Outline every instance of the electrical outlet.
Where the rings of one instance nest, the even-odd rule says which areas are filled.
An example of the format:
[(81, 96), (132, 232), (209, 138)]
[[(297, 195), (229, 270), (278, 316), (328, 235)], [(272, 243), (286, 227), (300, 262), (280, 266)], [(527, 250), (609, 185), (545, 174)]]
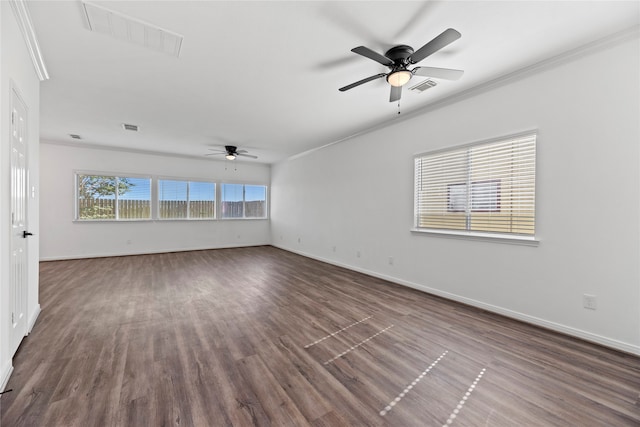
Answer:
[(597, 299), (595, 295), (584, 294), (583, 297), (583, 306), (585, 309), (596, 310), (597, 306)]
[(394, 265), (394, 259), (393, 257), (389, 257), (388, 260), (388, 264), (390, 265)]

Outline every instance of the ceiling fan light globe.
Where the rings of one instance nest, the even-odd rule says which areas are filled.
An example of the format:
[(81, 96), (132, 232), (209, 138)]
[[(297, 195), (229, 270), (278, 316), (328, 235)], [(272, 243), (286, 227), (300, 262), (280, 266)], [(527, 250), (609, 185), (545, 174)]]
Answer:
[(400, 70), (390, 73), (387, 77), (387, 82), (392, 86), (396, 87), (400, 87), (404, 85), (411, 79), (412, 75), (411, 71), (405, 70)]
[(236, 157), (236, 155), (234, 154), (228, 154), (224, 157), (228, 160), (234, 160)]

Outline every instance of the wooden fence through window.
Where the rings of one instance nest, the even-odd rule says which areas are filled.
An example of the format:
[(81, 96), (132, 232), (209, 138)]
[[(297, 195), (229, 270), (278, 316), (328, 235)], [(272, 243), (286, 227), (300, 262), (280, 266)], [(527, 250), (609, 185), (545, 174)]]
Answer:
[[(215, 218), (215, 201), (159, 201), (158, 218), (166, 219), (195, 218), (193, 219)], [(116, 206), (115, 199), (78, 199), (78, 205), (79, 219), (116, 219)], [(245, 203), (241, 202), (222, 202), (222, 218), (266, 218), (266, 201), (250, 201)], [(119, 199), (118, 204), (118, 219), (151, 219), (151, 202), (147, 200), (141, 200)]]

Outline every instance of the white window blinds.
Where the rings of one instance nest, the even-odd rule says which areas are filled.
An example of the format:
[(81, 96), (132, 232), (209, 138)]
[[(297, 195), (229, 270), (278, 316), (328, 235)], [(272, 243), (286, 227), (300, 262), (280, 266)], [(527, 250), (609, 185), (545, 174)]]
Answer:
[(215, 219), (215, 183), (211, 182), (188, 181), (178, 180), (164, 180), (158, 180), (158, 217), (161, 219)]
[(415, 225), (417, 229), (438, 229), (474, 232), (503, 233), (532, 236), (535, 230), (535, 176), (536, 134), (527, 134), (488, 143), (481, 143), (461, 148), (425, 154), (415, 158)]
[(262, 185), (229, 184), (223, 183), (221, 187), (222, 218), (267, 218), (267, 187)]

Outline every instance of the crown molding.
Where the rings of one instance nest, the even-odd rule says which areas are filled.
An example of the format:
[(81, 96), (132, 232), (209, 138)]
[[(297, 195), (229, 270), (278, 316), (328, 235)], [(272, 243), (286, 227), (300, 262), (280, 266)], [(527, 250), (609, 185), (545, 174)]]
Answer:
[(38, 43), (37, 38), (30, 15), (27, 8), (26, 0), (9, 0), (18, 25), (22, 33), (37, 75), (40, 81), (44, 81), (49, 79), (49, 77), (40, 48)]

